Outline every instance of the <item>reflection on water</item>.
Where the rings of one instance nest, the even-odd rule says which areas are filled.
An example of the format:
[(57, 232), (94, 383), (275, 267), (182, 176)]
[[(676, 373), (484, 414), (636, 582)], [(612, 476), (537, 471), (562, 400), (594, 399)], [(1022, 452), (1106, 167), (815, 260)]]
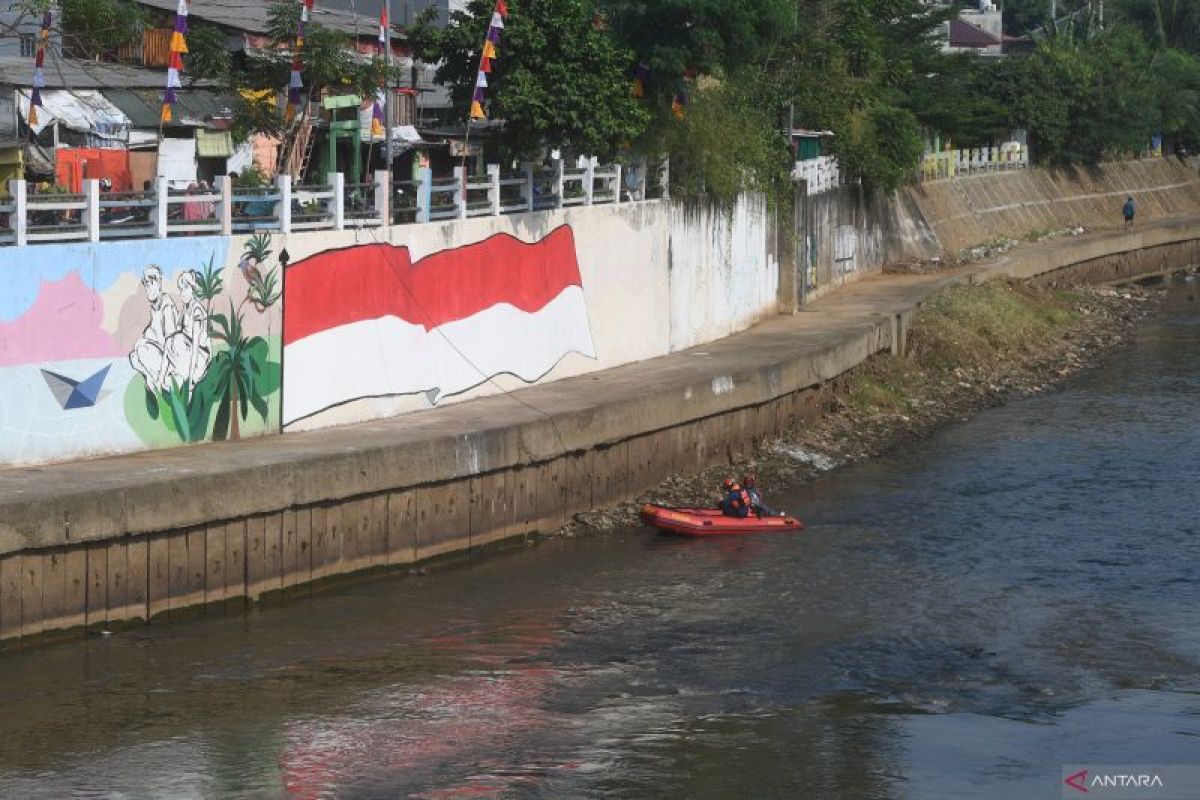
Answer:
[(1200, 763), (1200, 543), (1193, 488), (1200, 477), (1199, 319), (1184, 313), (1147, 329), (1109, 365), (1060, 392), (998, 409), (883, 459), (777, 495), (781, 506), (803, 509), (810, 529), (799, 535), (694, 542), (659, 538), (641, 530), (545, 545), (433, 576), (364, 581), (253, 613), (136, 630), (107, 639), (0, 654), (0, 797), (797, 797), (1057, 797), (1061, 763)]

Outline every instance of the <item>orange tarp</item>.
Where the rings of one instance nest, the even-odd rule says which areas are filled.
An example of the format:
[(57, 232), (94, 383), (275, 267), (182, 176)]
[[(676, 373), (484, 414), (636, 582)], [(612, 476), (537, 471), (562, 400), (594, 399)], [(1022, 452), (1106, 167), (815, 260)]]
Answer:
[(56, 151), (56, 183), (73, 193), (82, 193), (82, 180), (87, 179), (97, 179), (108, 178), (112, 183), (113, 191), (129, 191), (132, 185), (127, 150), (110, 148), (61, 148)]

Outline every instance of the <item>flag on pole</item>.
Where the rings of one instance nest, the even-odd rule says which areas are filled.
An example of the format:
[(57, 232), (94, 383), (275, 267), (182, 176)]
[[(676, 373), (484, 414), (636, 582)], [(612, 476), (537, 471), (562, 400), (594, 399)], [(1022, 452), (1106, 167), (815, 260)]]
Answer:
[(488, 85), (487, 75), (492, 73), (492, 62), (499, 56), (500, 31), (504, 29), (508, 11), (506, 0), (497, 0), (489, 25), (488, 30), (481, 52), (479, 67), (470, 109), (470, 119), (475, 120), (485, 120), (487, 117), (484, 105), (486, 98), (484, 90)]
[[(384, 110), (384, 105), (386, 101), (385, 89), (382, 85), (377, 89), (372, 111), (371, 134), (372, 139), (381, 138), (386, 135), (386, 126)], [(380, 14), (380, 28), (378, 36), (378, 50), (382, 56), (386, 51), (388, 20), (386, 0)]]
[(41, 94), (41, 89), (45, 87), (44, 68), (46, 46), (48, 42), (52, 20), (52, 11), (46, 11), (43, 15), (36, 46), (34, 75), (27, 121), (30, 127), (38, 124), (38, 116), (37, 109), (43, 106)]
[(305, 29), (314, 9), (314, 0), (297, 0), (300, 4), (300, 12), (293, 49), (293, 57), (289, 81), (288, 103), (285, 115), (287, 122), (292, 121), (301, 108), (303, 100), (302, 55), (305, 38)]
[(169, 59), (166, 83), (160, 119), (162, 123), (170, 122), (173, 117), (173, 106), (177, 99), (176, 90), (182, 88), (180, 76), (184, 67), (181, 54), (188, 52), (186, 41), (186, 35), (188, 31), (188, 24), (189, 0), (178, 0), (175, 21), (169, 49)]

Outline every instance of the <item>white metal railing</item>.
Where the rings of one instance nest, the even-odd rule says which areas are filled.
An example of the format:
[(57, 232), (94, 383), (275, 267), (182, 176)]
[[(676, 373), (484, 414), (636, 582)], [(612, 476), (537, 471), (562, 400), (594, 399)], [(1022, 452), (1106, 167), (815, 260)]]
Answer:
[(997, 147), (991, 147), (949, 150), (925, 154), (918, 170), (918, 179), (922, 181), (938, 180), (962, 175), (1027, 168), (1029, 164), (1029, 152), (1027, 147), (1017, 142), (1009, 142)]
[(842, 179), (837, 160), (834, 156), (823, 156), (819, 158), (796, 162), (791, 177), (796, 181), (803, 180), (807, 182), (807, 192), (809, 196), (819, 194), (841, 185)]
[(162, 177), (146, 192), (100, 193), (98, 180), (84, 180), (82, 194), (33, 194), (27, 181), (9, 181), (9, 198), (0, 202), (0, 245), (130, 238), (159, 238), (190, 235), (227, 235), (246, 232), (333, 230), (502, 215), (548, 209), (641, 201), (655, 197), (668, 197), (668, 166), (649, 167), (644, 159), (630, 169), (618, 164), (601, 166), (595, 158), (580, 158), (572, 168), (557, 159), (548, 170), (525, 164), (517, 173), (503, 174), (499, 165), (489, 165), (485, 174), (468, 176), (458, 167), (452, 176), (434, 178), (430, 169), (422, 169), (416, 180), (392, 181), (389, 172), (377, 171), (370, 182), (347, 184), (342, 173), (333, 174), (327, 184), (294, 186), (289, 176), (279, 176), (273, 185), (255, 188), (232, 186), (228, 176), (217, 176), (211, 189), (199, 193), (172, 189)]
[(451, 178), (434, 178), (430, 169), (424, 167), (414, 181), (396, 181), (393, 185), (392, 221), (397, 224), (492, 216), (575, 206), (586, 206), (646, 200), (652, 193), (660, 197), (669, 196), (665, 188), (668, 177), (665, 166), (659, 168), (660, 181), (656, 190), (650, 188), (645, 160), (630, 173), (620, 164), (600, 166), (596, 158), (581, 157), (573, 168), (558, 158), (549, 169), (526, 164), (517, 173), (503, 173), (500, 165), (490, 164), (483, 175), (466, 175), (462, 167), (455, 168)]

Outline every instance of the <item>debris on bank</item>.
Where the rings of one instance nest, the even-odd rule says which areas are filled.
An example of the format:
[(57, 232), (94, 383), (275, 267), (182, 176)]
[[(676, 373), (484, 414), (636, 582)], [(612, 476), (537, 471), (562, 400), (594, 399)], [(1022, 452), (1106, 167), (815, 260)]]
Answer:
[(689, 475), (674, 475), (634, 500), (609, 509), (581, 513), (557, 534), (570, 536), (639, 526), (638, 511), (645, 503), (682, 506), (715, 505), (721, 478), (753, 472), (770, 496), (785, 487), (813, 481), (833, 470), (885, 453), (904, 441), (926, 436), (947, 422), (964, 421), (981, 409), (1055, 388), (1073, 375), (1100, 362), (1127, 339), (1137, 323), (1161, 309), (1164, 291), (1141, 288), (1115, 289), (1105, 288), (1050, 292), (1018, 284), (991, 283), (980, 286), (950, 288), (931, 299), (913, 322), (907, 360), (880, 353), (838, 380), (849, 388), (828, 398), (829, 412), (815, 424), (796, 427), (777, 439), (757, 442), (736, 460)]

